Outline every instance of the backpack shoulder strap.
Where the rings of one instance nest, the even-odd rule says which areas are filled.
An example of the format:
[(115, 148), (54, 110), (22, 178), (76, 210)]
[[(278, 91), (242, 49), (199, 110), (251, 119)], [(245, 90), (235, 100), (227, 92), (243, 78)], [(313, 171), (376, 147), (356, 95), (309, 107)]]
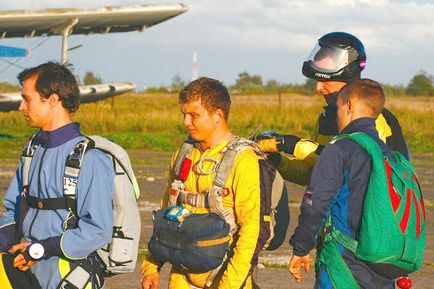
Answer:
[(383, 156), (383, 154), (380, 147), (374, 139), (365, 133), (359, 132), (349, 134), (339, 135), (337, 139), (348, 138), (354, 141), (362, 147), (367, 153), (373, 157), (379, 156)]
[(28, 187), (28, 179), (31, 161), (36, 150), (39, 145), (36, 141), (36, 135), (38, 134), (34, 134), (30, 139), (27, 145), (23, 151), (21, 156), (22, 164), (22, 171), (21, 169), (22, 177), (22, 184), (25, 189)]
[(256, 153), (262, 156), (263, 154), (254, 142), (252, 141), (234, 136), (232, 140), (230, 140), (227, 146), (224, 151), (223, 150), (224, 155), (217, 169), (213, 184), (214, 187), (223, 188), (225, 187), (229, 174), (234, 164), (236, 158), (240, 152), (248, 148), (252, 148)]
[(349, 134), (342, 137), (349, 138), (354, 141), (364, 149), (371, 158), (372, 169), (371, 170), (371, 174), (375, 174), (384, 175), (385, 171), (384, 162), (385, 162), (384, 158), (386, 157), (383, 153), (379, 145), (373, 138), (366, 134), (359, 132)]
[(229, 174), (233, 166), (236, 157), (240, 151), (241, 146), (238, 142), (239, 138), (235, 136), (228, 144), (223, 153), (224, 154), (219, 165), (218, 166), (215, 177), (213, 181), (213, 186), (220, 188), (224, 188)]
[(15, 232), (15, 237), (17, 242), (21, 241), (22, 235), (22, 228), (25, 216), (26, 216), (29, 209), (28, 202), (23, 200), (27, 200), (29, 195), (29, 188), (28, 190), (29, 182), (29, 175), (30, 167), (34, 154), (36, 150), (39, 145), (36, 140), (36, 133), (30, 139), (27, 145), (23, 151), (21, 157), (22, 165), (21, 169), (22, 181), (22, 186), (23, 190), (21, 193), (21, 200), (19, 207), (19, 216), (17, 222), (17, 228)]
[(192, 154), (191, 153), (193, 149), (193, 142), (188, 139), (181, 145), (178, 154), (174, 163), (174, 173), (175, 179), (179, 179), (180, 171), (181, 171), (182, 163), (186, 155)]
[(72, 212), (73, 215), (77, 217), (77, 204), (76, 199), (78, 178), (80, 173), (82, 162), (86, 151), (94, 147), (95, 145), (94, 141), (89, 138), (85, 138), (76, 144), (75, 146), (68, 156), (66, 161), (64, 175), (63, 179), (64, 183), (63, 195), (65, 200), (66, 208), (68, 211)]
[(181, 176), (181, 172), (183, 169), (183, 164), (186, 156), (192, 153), (194, 143), (189, 137), (181, 146), (179, 150), (176, 158), (173, 165), (174, 179), (171, 185), (171, 188), (169, 192), (169, 196), (168, 205), (169, 207), (173, 206), (182, 201), (186, 202), (187, 199), (194, 204), (199, 205), (194, 201), (190, 199), (192, 198), (188, 198), (185, 200), (183, 200), (181, 194), (184, 190), (185, 186), (183, 182), (186, 176)]
[(208, 203), (210, 210), (215, 213), (221, 216), (230, 226), (230, 231), (233, 235), (237, 232), (238, 228), (234, 215), (228, 209), (223, 206), (222, 198), (224, 189), (230, 172), (234, 164), (234, 162), (239, 153), (245, 149), (252, 147), (251, 141), (234, 136), (229, 142), (225, 149), (221, 152), (224, 154), (220, 163), (218, 166), (213, 182), (213, 187), (209, 189), (205, 202)]

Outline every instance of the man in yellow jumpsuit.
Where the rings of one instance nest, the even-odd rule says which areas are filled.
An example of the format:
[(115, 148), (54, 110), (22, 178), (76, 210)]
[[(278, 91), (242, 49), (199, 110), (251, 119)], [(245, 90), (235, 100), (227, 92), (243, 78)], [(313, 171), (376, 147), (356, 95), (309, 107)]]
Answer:
[[(304, 76), (316, 80), (316, 92), (324, 97), (326, 104), (315, 125), (310, 139), (305, 139), (292, 135), (267, 134), (259, 137), (259, 145), (263, 151), (273, 153), (269, 158), (285, 180), (302, 185), (306, 185), (314, 165), (323, 147), (331, 141), (338, 132), (336, 121), (336, 102), (339, 91), (348, 83), (361, 78), (361, 71), (366, 67), (366, 55), (363, 43), (356, 36), (343, 32), (333, 32), (322, 36), (303, 65), (302, 72)], [(408, 160), (410, 155), (399, 123), (395, 116), (385, 107), (376, 120), (376, 128), (381, 139), (393, 150), (400, 151)]]
[[(212, 187), (216, 167), (219, 163), (228, 144), (234, 137), (228, 127), (228, 118), (231, 101), (227, 89), (217, 80), (202, 77), (190, 83), (180, 92), (179, 99), (180, 107), (184, 117), (184, 124), (194, 142), (193, 149), (189, 157), (192, 161), (192, 166), (185, 182), (185, 190), (195, 194), (200, 194)], [(223, 206), (231, 211), (239, 228), (233, 239), (232, 250), (222, 270), (214, 280), (211, 288), (253, 288), (253, 282), (251, 277), (252, 267), (252, 260), (257, 257), (255, 253), (260, 230), (260, 197), (259, 158), (252, 149), (245, 149), (238, 154), (229, 173), (223, 195)], [(177, 289), (204, 288), (210, 272), (198, 274), (189, 273), (172, 267), (169, 283), (169, 289)], [(142, 283), (142, 289), (154, 289), (158, 288), (161, 264), (151, 256), (147, 256), (142, 265), (143, 276)], [(196, 214), (209, 213), (209, 208), (197, 208), (184, 203), (185, 208)], [(174, 163), (179, 150), (172, 157), (169, 182), (169, 187), (174, 179)], [(167, 207), (169, 196), (169, 188), (163, 199), (162, 207)]]

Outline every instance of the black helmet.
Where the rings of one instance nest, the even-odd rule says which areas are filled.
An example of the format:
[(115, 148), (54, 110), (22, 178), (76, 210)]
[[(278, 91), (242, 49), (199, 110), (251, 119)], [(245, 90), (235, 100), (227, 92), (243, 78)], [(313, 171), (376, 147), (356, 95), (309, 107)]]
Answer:
[(317, 44), (303, 65), (302, 71), (303, 75), (309, 78), (324, 81), (330, 81), (334, 80), (347, 82), (359, 77), (361, 71), (365, 68), (366, 62), (366, 56), (364, 47), (361, 41), (353, 35), (343, 32), (334, 32), (324, 35), (319, 39)]

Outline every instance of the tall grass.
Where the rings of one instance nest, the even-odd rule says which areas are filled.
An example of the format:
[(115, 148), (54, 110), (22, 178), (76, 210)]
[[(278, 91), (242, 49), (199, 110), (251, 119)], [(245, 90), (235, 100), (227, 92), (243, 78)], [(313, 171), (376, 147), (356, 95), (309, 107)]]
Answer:
[[(83, 104), (73, 119), (81, 123), (82, 131), (88, 135), (96, 134), (105, 136), (117, 142), (128, 149), (139, 148), (148, 150), (171, 151), (175, 149), (187, 135), (183, 125), (182, 114), (179, 109), (177, 95), (171, 94), (128, 94), (96, 103)], [(236, 95), (232, 96), (233, 104), (230, 112), (229, 121), (231, 130), (238, 135), (246, 137), (258, 126), (262, 125), (260, 131), (270, 129), (282, 133), (290, 133), (305, 137), (309, 136), (315, 122), (325, 102), (319, 97), (283, 94), (279, 102), (277, 95)], [(389, 106), (398, 118), (400, 122), (412, 152), (429, 152), (433, 150), (434, 136), (432, 121), (433, 105), (434, 100), (427, 98), (401, 97), (396, 102), (392, 101)], [(35, 130), (28, 128), (19, 112), (0, 113), (0, 158), (13, 158), (17, 157), (28, 136)]]

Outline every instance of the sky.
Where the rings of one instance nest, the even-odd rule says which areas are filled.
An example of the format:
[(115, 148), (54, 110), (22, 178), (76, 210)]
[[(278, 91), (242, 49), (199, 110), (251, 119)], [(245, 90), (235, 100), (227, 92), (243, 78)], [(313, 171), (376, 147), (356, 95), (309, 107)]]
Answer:
[[(118, 33), (87, 36), (70, 36), (69, 47), (82, 44), (82, 48), (69, 52), (69, 61), (74, 65), (75, 73), (82, 78), (86, 71), (92, 71), (105, 82), (118, 81), (132, 81), (140, 88), (170, 84), (176, 74), (186, 81), (191, 80), (193, 48), (197, 52), (199, 75), (216, 78), (228, 85), (234, 84), (240, 72), (246, 71), (250, 74), (260, 75), (264, 81), (272, 79), (286, 83), (304, 83), (305, 79), (301, 72), (302, 64), (322, 35), (334, 31), (344, 31), (355, 35), (364, 43), (367, 55), (367, 65), (363, 76), (388, 84), (406, 85), (415, 74), (422, 71), (434, 76), (434, 0), (284, 0), (177, 0), (190, 8), (186, 13), (141, 32)], [(171, 0), (160, 1), (114, 0), (15, 0), (2, 3), (2, 10), (56, 8), (74, 7), (78, 8), (99, 7), (109, 5), (134, 5), (171, 3)], [(51, 38), (1, 39), (0, 45), (11, 45), (29, 48), (39, 45), (30, 56), (16, 63), (22, 67), (31, 67), (48, 60), (60, 60), (61, 37), (56, 36)], [(16, 82), (15, 77), (23, 68), (6, 65), (0, 61), (0, 81)]]

